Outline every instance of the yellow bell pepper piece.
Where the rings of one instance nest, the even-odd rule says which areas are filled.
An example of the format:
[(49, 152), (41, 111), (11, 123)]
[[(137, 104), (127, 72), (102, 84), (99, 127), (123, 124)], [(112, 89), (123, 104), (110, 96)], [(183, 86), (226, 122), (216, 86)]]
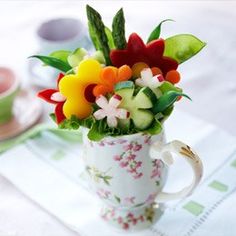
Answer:
[(91, 84), (97, 84), (101, 83), (100, 78), (100, 73), (102, 68), (99, 62), (93, 59), (88, 59), (81, 62), (78, 68), (77, 75), (67, 75), (63, 77), (59, 83), (59, 90), (62, 95), (66, 97), (66, 101), (63, 107), (63, 112), (67, 119), (71, 118), (72, 115), (74, 115), (81, 119), (83, 119), (87, 117), (91, 114), (92, 110), (92, 104), (86, 100), (84, 93), (87, 86)]

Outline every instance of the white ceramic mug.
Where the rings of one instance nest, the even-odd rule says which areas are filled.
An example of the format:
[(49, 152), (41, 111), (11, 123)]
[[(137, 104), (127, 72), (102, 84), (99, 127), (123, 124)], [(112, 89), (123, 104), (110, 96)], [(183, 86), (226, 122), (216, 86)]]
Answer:
[[(92, 191), (95, 193), (104, 201), (105, 205), (101, 212), (101, 216), (109, 223), (120, 229), (131, 230), (139, 230), (148, 227), (158, 219), (160, 212), (157, 208), (158, 203), (185, 197), (191, 194), (200, 181), (203, 171), (202, 163), (197, 154), (187, 145), (179, 141), (173, 141), (166, 144), (163, 132), (158, 135), (152, 136), (140, 133), (116, 137), (108, 137), (98, 142), (92, 142), (87, 137), (87, 131), (84, 131), (83, 138), (84, 151), (83, 156), (87, 172), (89, 176)], [(174, 162), (171, 153), (177, 154), (176, 156), (185, 160), (189, 163), (193, 171), (193, 179), (190, 185), (175, 193), (166, 193), (162, 191), (167, 179), (168, 166)]]
[[(38, 28), (36, 32), (36, 37), (38, 44), (38, 52), (32, 54), (48, 55), (52, 52), (58, 50), (68, 50), (72, 51), (77, 48), (82, 47), (89, 50), (91, 47), (91, 42), (89, 39), (85, 25), (78, 19), (70, 18), (55, 18), (42, 23)], [(29, 70), (30, 74), (34, 77), (34, 82), (42, 87), (55, 86), (55, 80), (58, 73), (55, 69), (48, 67), (46, 69), (41, 67), (42, 63), (36, 59), (29, 61)]]

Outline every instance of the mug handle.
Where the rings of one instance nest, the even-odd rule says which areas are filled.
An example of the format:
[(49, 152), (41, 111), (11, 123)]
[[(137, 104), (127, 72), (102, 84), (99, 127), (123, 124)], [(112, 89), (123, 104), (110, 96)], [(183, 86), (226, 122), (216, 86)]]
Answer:
[(149, 153), (151, 158), (154, 159), (161, 159), (165, 164), (169, 166), (173, 164), (174, 162), (173, 158), (171, 154), (172, 153), (176, 154), (177, 156), (185, 159), (190, 165), (193, 171), (194, 176), (191, 184), (179, 191), (175, 193), (171, 193), (161, 192), (157, 195), (156, 201), (159, 202), (164, 202), (177, 199), (183, 198), (192, 194), (192, 193), (199, 183), (203, 174), (203, 167), (202, 162), (198, 155), (189, 146), (182, 142), (177, 140), (172, 141), (172, 142), (165, 144), (159, 141), (156, 142), (151, 145)]

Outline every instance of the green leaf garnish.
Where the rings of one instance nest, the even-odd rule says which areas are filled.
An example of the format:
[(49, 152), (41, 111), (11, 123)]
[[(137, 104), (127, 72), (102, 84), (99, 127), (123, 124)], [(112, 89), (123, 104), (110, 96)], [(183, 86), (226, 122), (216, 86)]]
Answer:
[(60, 50), (56, 51), (53, 52), (48, 56), (53, 57), (65, 62), (66, 63), (67, 63), (67, 59), (71, 52), (72, 51), (63, 50)]
[(53, 67), (63, 72), (66, 72), (73, 68), (67, 63), (66, 63), (63, 61), (54, 57), (45, 56), (39, 55), (34, 55), (29, 57), (30, 58), (36, 58), (40, 60), (45, 64), (49, 66)]
[(102, 51), (106, 61), (106, 65), (111, 65), (110, 56), (109, 57), (110, 51), (110, 49), (108, 43), (108, 39), (105, 31), (105, 27), (101, 17), (99, 13), (94, 9), (88, 5), (86, 5), (87, 15), (87, 16), (89, 23), (90, 31), (91, 31), (93, 35), (92, 39), (93, 43), (95, 39), (95, 47), (101, 50)]
[(59, 124), (59, 128), (62, 129), (76, 130), (79, 129), (80, 125), (80, 123), (79, 119), (75, 116), (71, 116), (71, 119), (67, 119), (63, 121), (63, 122)]
[(124, 15), (122, 7), (116, 14), (113, 19), (112, 26), (112, 34), (116, 48), (119, 49), (124, 49), (126, 46), (125, 29), (125, 20)]
[(163, 111), (169, 107), (172, 106), (179, 96), (183, 96), (191, 100), (191, 98), (185, 94), (184, 94), (181, 92), (172, 91), (168, 91), (158, 99), (156, 103), (152, 109), (153, 113), (156, 114)]
[(171, 83), (167, 81), (164, 81), (160, 87), (158, 88), (161, 90), (162, 94), (167, 93), (165, 92), (171, 91), (182, 92), (182, 89), (175, 86)]
[(99, 127), (99, 122), (94, 122), (92, 126), (88, 133), (88, 138), (93, 141), (99, 141), (105, 137), (106, 135), (106, 133), (102, 133), (100, 128)]
[(165, 47), (164, 56), (166, 56), (172, 58), (178, 62), (179, 64), (189, 59), (198, 53), (206, 44), (207, 43), (203, 42), (196, 37), (192, 35), (188, 34), (179, 34), (166, 39), (165, 42)]
[(166, 19), (162, 21), (161, 21), (157, 27), (152, 31), (147, 41), (147, 43), (148, 43), (159, 38), (160, 36), (161, 31), (161, 27), (164, 22), (171, 21), (175, 21), (171, 19)]

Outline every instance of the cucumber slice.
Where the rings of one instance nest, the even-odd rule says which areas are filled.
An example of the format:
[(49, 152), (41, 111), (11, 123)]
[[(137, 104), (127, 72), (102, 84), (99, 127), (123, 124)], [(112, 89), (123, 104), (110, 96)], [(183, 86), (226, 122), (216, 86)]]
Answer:
[(119, 106), (120, 108), (124, 108), (130, 112), (130, 116), (129, 119), (126, 119), (119, 122), (120, 126), (126, 129), (128, 129), (130, 124), (130, 119), (132, 119), (134, 124), (137, 129), (142, 130), (148, 128), (151, 124), (154, 118), (153, 114), (150, 110), (146, 110), (153, 107), (157, 100), (155, 95), (150, 88), (146, 87), (140, 89), (138, 93), (134, 96), (134, 85), (132, 81), (128, 81), (124, 82), (118, 83), (115, 89), (117, 94), (121, 96), (122, 100)]
[(104, 56), (102, 52), (103, 51), (98, 51), (94, 52), (94, 54), (92, 56), (92, 58), (98, 61), (99, 63), (104, 64), (106, 63), (105, 60)]
[(87, 54), (87, 51), (83, 48), (77, 48), (75, 51), (68, 56), (67, 60), (70, 66), (74, 68), (74, 67), (78, 66), (81, 61), (83, 60), (84, 56), (88, 55)]
[(134, 102), (137, 104), (139, 104), (139, 108), (148, 109), (148, 108), (152, 108), (155, 103), (157, 100), (155, 95), (151, 89), (147, 87), (145, 87), (141, 89), (136, 96), (135, 95)]
[(147, 110), (138, 110), (132, 114), (131, 119), (133, 120), (135, 127), (139, 129), (140, 130), (144, 130), (146, 129), (151, 125), (154, 118), (153, 113), (151, 111)]

